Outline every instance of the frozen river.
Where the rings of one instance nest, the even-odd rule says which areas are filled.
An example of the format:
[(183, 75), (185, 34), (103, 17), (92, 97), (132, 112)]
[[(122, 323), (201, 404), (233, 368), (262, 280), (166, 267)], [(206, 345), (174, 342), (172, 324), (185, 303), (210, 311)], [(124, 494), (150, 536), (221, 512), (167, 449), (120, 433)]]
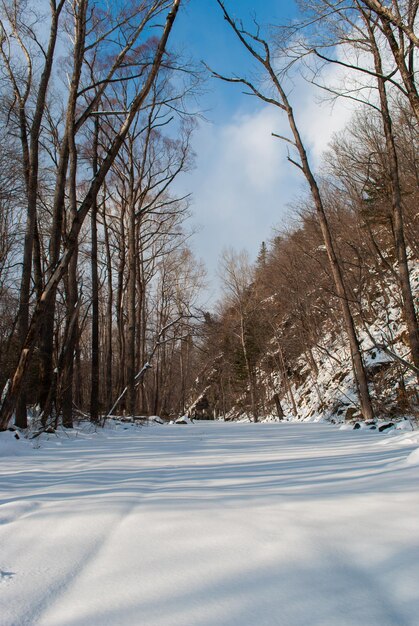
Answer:
[(392, 436), (370, 431), (341, 431), (335, 427), (318, 424), (198, 424), (105, 430), (93, 435), (52, 436), (35, 451), (21, 441), (3, 449), (11, 456), (0, 456), (0, 626), (327, 626), (416, 626), (419, 622), (419, 495), (418, 432)]

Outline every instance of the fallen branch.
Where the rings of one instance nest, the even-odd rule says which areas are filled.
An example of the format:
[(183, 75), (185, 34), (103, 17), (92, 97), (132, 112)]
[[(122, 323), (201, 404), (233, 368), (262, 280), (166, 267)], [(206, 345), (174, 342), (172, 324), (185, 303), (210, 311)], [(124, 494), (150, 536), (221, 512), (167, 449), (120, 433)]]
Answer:
[[(381, 350), (387, 354), (392, 357), (392, 359), (397, 361), (404, 365), (408, 369), (412, 371), (417, 375), (419, 375), (419, 370), (416, 366), (394, 352), (384, 343), (379, 343), (377, 342), (367, 327), (367, 326), (364, 322), (363, 325), (364, 329), (375, 348)], [(382, 342), (385, 340), (382, 336)]]
[(394, 359), (402, 363), (405, 367), (409, 369), (418, 375), (419, 375), (419, 370), (416, 366), (394, 352), (388, 348), (385, 344), (379, 343), (374, 342), (374, 346), (378, 349), (383, 351)]
[[(125, 395), (128, 389), (128, 386), (126, 386), (116, 400), (106, 416), (103, 421), (106, 422), (106, 420), (110, 418), (113, 412), (120, 402)], [(136, 375), (134, 379), (136, 387), (137, 386), (145, 374), (147, 370), (152, 368), (151, 364), (147, 361)], [(157, 346), (159, 344), (156, 344), (156, 348)]]
[[(159, 346), (173, 340), (172, 338), (161, 341), (160, 339), (168, 329), (186, 318), (196, 317), (192, 315), (182, 315), (169, 323), (161, 329), (157, 335), (154, 346), (146, 362), (139, 371), (134, 378), (134, 383), (136, 387), (139, 384), (147, 371), (152, 368), (151, 362)], [(125, 387), (113, 404), (111, 408), (103, 419), (103, 424), (112, 416), (113, 412), (128, 391), (128, 386)]]

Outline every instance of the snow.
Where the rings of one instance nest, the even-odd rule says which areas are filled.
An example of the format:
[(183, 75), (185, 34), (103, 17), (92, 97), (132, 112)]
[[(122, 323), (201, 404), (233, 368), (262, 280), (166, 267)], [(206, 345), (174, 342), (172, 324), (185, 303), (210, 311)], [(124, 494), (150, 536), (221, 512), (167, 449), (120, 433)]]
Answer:
[(177, 424), (191, 424), (193, 423), (189, 417), (187, 416), (189, 415), (184, 415), (175, 420), (176, 425)]
[[(319, 369), (318, 375), (314, 375), (305, 353), (293, 362), (294, 374), (294, 381), (291, 386), (297, 408), (298, 420), (312, 422), (325, 421), (344, 422), (348, 410), (356, 409), (355, 419), (360, 419), (359, 405), (351, 365), (351, 361), (347, 337), (342, 326), (340, 332), (325, 328), (323, 335), (317, 345), (312, 348), (312, 353)], [(406, 328), (400, 310), (400, 293), (391, 274), (387, 278), (388, 292), (393, 294), (388, 300), (382, 295), (374, 300), (375, 313), (373, 322), (367, 325), (358, 326), (357, 331), (364, 362), (370, 378), (369, 389), (375, 405), (382, 408), (378, 410), (389, 418), (398, 418), (400, 370), (395, 359), (373, 345), (372, 338), (376, 344), (384, 344), (395, 354), (409, 361), (409, 352)], [(410, 398), (412, 409), (417, 405), (416, 394), (417, 379), (413, 371), (406, 369), (403, 376), (406, 396)], [(419, 286), (419, 261), (410, 259), (410, 277), (413, 293), (416, 294)], [(288, 395), (282, 386), (281, 404), (286, 415), (292, 417), (292, 406)], [(263, 383), (270, 388), (281, 389), (282, 383), (279, 373), (272, 375), (272, 380)], [(378, 373), (383, 367), (387, 373), (375, 382), (374, 374)], [(272, 349), (274, 353), (276, 341), (272, 340)], [(366, 311), (369, 305), (365, 302)]]
[(151, 421), (158, 424), (164, 424), (164, 420), (159, 416), (152, 416), (148, 419)]
[(9, 456), (18, 456), (25, 455), (29, 453), (33, 450), (28, 441), (22, 438), (17, 432), (11, 431), (7, 431), (0, 433), (0, 459)]
[(0, 623), (4, 626), (308, 626), (415, 626), (419, 619), (419, 529), (418, 458), (419, 432), (380, 433), (368, 430), (346, 431), (321, 423), (270, 423), (262, 424), (199, 422), (180, 428), (158, 425), (141, 428), (129, 423), (102, 430), (39, 437), (34, 450), (25, 440), (11, 442), (13, 433), (0, 433), (0, 444), (20, 451), (0, 460)]
[(409, 465), (419, 465), (419, 448), (410, 453), (406, 460), (406, 463)]

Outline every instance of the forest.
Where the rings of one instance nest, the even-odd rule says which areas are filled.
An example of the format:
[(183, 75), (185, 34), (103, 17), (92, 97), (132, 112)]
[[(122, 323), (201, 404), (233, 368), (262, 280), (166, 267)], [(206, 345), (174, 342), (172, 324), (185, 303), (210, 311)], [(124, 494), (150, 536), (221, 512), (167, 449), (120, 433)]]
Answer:
[[(176, 22), (189, 3), (178, 0), (139, 0), (109, 4), (90, 0), (0, 0), (0, 378), (0, 429), (33, 427), (37, 431), (71, 426), (82, 418), (102, 425), (109, 416), (159, 416), (168, 422), (186, 414), (191, 418), (306, 419), (352, 420), (398, 419), (419, 414), (419, 341), (418, 318), (419, 270), (419, 190), (417, 57), (417, 0), (301, 0), (298, 19), (263, 26), (256, 15), (240, 14), (240, 3), (211, 2), (251, 68), (231, 73), (176, 50)], [(285, 134), (271, 136), (305, 186), (290, 210), (291, 217), (274, 229), (255, 260), (232, 245), (218, 261), (222, 296), (217, 303), (205, 304), (205, 267), (192, 249), (193, 196), (178, 193), (177, 181), (194, 167), (194, 133), (201, 122), (199, 103), (202, 92), (218, 80), (274, 109), (287, 126)], [(354, 107), (350, 124), (335, 135), (317, 168), (295, 112), (293, 85), (298, 75), (329, 99), (345, 99)], [(337, 67), (342, 75), (335, 85), (323, 82), (324, 67)]]
[(419, 495), (419, 95), (417, 85), (419, 0), (0, 0), (0, 623), (9, 626), (417, 626), (419, 609)]

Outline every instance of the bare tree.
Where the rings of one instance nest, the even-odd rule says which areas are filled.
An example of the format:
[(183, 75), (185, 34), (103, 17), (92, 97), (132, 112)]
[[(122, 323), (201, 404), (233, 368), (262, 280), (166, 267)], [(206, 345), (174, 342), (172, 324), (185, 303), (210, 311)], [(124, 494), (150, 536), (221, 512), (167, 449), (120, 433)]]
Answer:
[(299, 157), (299, 162), (289, 155), (289, 160), (301, 170), (307, 180), (315, 207), (327, 252), (336, 292), (339, 297), (349, 343), (356, 385), (362, 413), (367, 420), (373, 417), (373, 411), (368, 388), (368, 381), (361, 354), (359, 343), (349, 302), (349, 298), (342, 270), (332, 237), (322, 198), (318, 184), (312, 170), (306, 150), (297, 125), (294, 112), (284, 87), (274, 66), (274, 62), (269, 45), (258, 33), (252, 34), (245, 30), (241, 25), (231, 18), (222, 0), (216, 0), (222, 10), (224, 17), (243, 46), (247, 51), (263, 68), (270, 83), (273, 87), (276, 95), (266, 95), (254, 84), (245, 78), (225, 77), (213, 71), (213, 75), (228, 82), (245, 85), (253, 95), (283, 111), (287, 116), (290, 129), (293, 139), (281, 137), (296, 149)]
[(380, 2), (380, 0), (360, 0), (363, 5), (380, 17), (383, 25), (388, 24), (403, 32), (414, 46), (419, 47), (419, 39), (414, 30), (416, 23), (416, 19), (419, 3), (415, 0), (408, 0), (404, 2), (397, 0), (392, 0), (391, 6), (387, 6), (384, 2)]
[[(314, 48), (314, 53), (323, 60), (345, 67), (349, 72), (373, 75), (378, 95), (378, 104), (371, 99), (366, 101), (367, 105), (380, 113), (385, 143), (383, 147), (385, 151), (384, 166), (388, 173), (392, 211), (392, 231), (402, 297), (404, 315), (409, 335), (409, 343), (413, 362), (418, 368), (419, 360), (419, 330), (410, 280), (405, 238), (404, 220), (399, 161), (393, 127), (393, 116), (390, 105), (391, 90), (397, 89), (400, 93), (400, 87), (393, 79), (395, 71), (386, 67), (387, 48), (383, 43), (383, 32), (388, 44), (393, 51), (392, 40), (395, 36), (391, 29), (387, 18), (383, 18), (383, 14), (365, 8), (365, 4), (382, 5), (378, 2), (360, 2), (356, 0), (348, 7), (329, 0), (322, 0), (312, 3), (313, 8), (319, 16), (329, 14), (332, 8), (336, 8), (336, 12), (328, 18), (331, 33), (320, 33), (326, 47), (332, 47), (331, 35), (335, 37), (335, 46), (352, 47), (358, 60), (361, 53), (361, 61), (351, 63), (327, 56)], [(410, 60), (410, 70), (403, 73), (401, 65), (411, 53), (403, 48), (400, 54), (393, 55), (405, 86), (404, 94), (408, 99), (418, 120), (419, 100), (415, 101), (414, 95), (415, 91), (413, 66), (414, 58)], [(419, 4), (408, 0), (404, 13), (414, 20)], [(325, 86), (327, 90), (337, 95), (348, 95), (347, 92)], [(400, 19), (402, 15), (400, 2), (393, 2), (393, 7)], [(362, 85), (356, 91), (351, 90), (349, 97), (359, 99)], [(411, 84), (403, 80), (406, 72), (408, 73)], [(403, 33), (398, 30), (401, 40), (400, 46), (403, 46)], [(372, 59), (372, 70), (368, 66), (368, 59)]]
[[(14, 0), (10, 2), (2, 1), (3, 18), (0, 22), (0, 54), (13, 91), (20, 133), (23, 168), (25, 174), (27, 198), (27, 213), (20, 293), (19, 320), (19, 336), (23, 346), (29, 325), (29, 314), (30, 286), (34, 240), (36, 233), (38, 182), (41, 128), (47, 97), (58, 33), (60, 15), (64, 5), (64, 0), (50, 1), (50, 11), (51, 15), (48, 41), (45, 47), (36, 33), (36, 24), (28, 25), (25, 21), (25, 5), (19, 0)], [(39, 47), (44, 60), (41, 70), (39, 84), (35, 84), (34, 73), (36, 69), (31, 48), (34, 44)], [(26, 427), (27, 422), (25, 397), (22, 392), (16, 410), (16, 423), (22, 427)], [(25, 68), (22, 73), (21, 63), (15, 64), (14, 49), (11, 38), (18, 43), (18, 49), (24, 60)], [(27, 107), (30, 97), (34, 102), (34, 108), (29, 115)]]
[[(73, 220), (68, 234), (66, 249), (61, 257), (56, 263), (43, 292), (35, 308), (15, 373), (4, 391), (2, 405), (0, 409), (0, 429), (7, 428), (15, 406), (33, 351), (39, 327), (45, 318), (48, 303), (58, 284), (65, 272), (76, 247), (79, 233), (85, 218), (95, 201), (106, 176), (120, 149), (132, 123), (137, 113), (144, 104), (157, 77), (163, 58), (167, 42), (180, 6), (180, 0), (175, 0), (171, 3), (171, 9), (167, 17), (163, 32), (154, 53), (144, 80), (143, 89), (134, 97), (129, 110), (115, 136), (104, 159), (79, 206), (76, 216)], [(76, 44), (75, 51), (77, 62), (74, 67), (74, 74), (67, 112), (66, 137), (63, 148), (62, 169), (63, 173), (56, 191), (56, 196), (63, 197), (60, 187), (64, 188), (67, 157), (71, 131), (73, 127), (75, 110), (74, 106), (79, 85), (78, 54), (81, 53)], [(169, 3), (163, 2), (150, 9), (149, 18), (165, 9)], [(82, 115), (83, 120), (87, 118), (92, 109), (88, 107)], [(83, 12), (84, 6), (82, 2), (77, 12), (83, 20)], [(75, 125), (81, 126), (81, 121), (79, 117)], [(94, 106), (97, 101), (95, 97), (90, 104)], [(81, 23), (80, 28), (85, 29), (85, 23)], [(121, 61), (121, 53), (118, 57), (118, 65)], [(112, 66), (111, 76), (115, 73)]]
[(259, 410), (257, 394), (255, 353), (252, 355), (251, 343), (252, 333), (255, 329), (254, 315), (258, 308), (258, 304), (255, 300), (252, 288), (252, 281), (253, 275), (248, 256), (245, 252), (237, 253), (227, 251), (222, 255), (221, 268), (221, 275), (227, 299), (227, 304), (233, 308), (238, 318), (238, 329), (237, 333), (241, 347), (247, 378), (247, 383), (250, 395), (251, 410), (254, 421), (258, 422)]

